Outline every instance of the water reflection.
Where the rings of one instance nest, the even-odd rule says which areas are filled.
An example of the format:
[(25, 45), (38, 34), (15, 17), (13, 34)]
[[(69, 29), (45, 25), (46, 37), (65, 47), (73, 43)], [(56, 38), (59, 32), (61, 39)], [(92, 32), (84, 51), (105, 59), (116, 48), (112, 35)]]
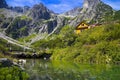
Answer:
[(28, 80), (120, 80), (120, 66), (103, 65), (82, 65), (69, 62), (57, 61), (52, 61), (40, 60), (30, 59), (32, 60), (27, 60), (27, 62), (24, 67), (29, 74), (30, 75), (30, 79)]

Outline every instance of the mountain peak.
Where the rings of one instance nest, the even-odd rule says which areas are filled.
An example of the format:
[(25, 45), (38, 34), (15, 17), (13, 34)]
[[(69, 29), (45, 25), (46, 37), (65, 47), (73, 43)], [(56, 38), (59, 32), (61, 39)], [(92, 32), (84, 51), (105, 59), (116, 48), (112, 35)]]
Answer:
[(6, 0), (0, 0), (0, 8), (4, 8), (8, 7), (7, 2), (6, 4)]
[(41, 19), (49, 19), (50, 17), (50, 15), (51, 11), (45, 6), (41, 3), (34, 5), (31, 9), (28, 15), (32, 17), (32, 18), (36, 20)]
[(100, 3), (102, 1), (100, 0), (84, 0), (83, 8), (87, 8), (94, 7)]
[(43, 5), (45, 4), (40, 3), (35, 5), (32, 7), (35, 9), (43, 8), (47, 8)]

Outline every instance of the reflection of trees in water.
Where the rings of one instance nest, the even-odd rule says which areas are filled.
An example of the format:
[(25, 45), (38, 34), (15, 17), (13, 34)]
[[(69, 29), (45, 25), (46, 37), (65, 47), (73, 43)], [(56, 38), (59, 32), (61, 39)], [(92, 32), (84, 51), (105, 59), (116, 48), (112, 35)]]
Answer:
[(39, 72), (38, 70), (38, 74), (34, 74), (32, 75), (30, 80), (88, 80), (93, 78), (90, 76), (90, 72), (86, 72), (82, 73), (78, 72), (75, 72), (71, 70), (72, 71), (65, 71), (62, 69), (57, 70), (59, 69), (55, 70), (53, 70), (41, 71)]
[[(33, 60), (28, 60), (26, 65), (24, 65), (28, 67), (26, 67), (26, 71), (30, 74), (30, 79), (28, 80), (103, 80), (107, 79), (108, 75), (107, 74), (115, 73), (115, 71), (114, 73), (115, 69), (114, 70), (113, 69), (111, 73), (111, 71), (112, 67), (110, 65), (109, 67), (98, 65), (81, 65), (66, 63), (59, 62), (61, 63), (59, 63), (55, 62), (57, 63), (52, 63), (48, 61), (37, 60), (31, 59)], [(117, 70), (119, 71), (118, 74), (120, 71), (120, 69), (116, 68), (116, 70)], [(101, 75), (102, 73), (103, 75)], [(106, 75), (104, 75), (105, 73)]]

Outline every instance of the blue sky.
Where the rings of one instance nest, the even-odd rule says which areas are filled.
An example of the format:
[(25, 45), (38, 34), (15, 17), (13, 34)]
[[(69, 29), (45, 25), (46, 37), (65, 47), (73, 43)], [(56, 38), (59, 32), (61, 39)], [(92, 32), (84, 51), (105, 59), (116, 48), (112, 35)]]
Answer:
[[(83, 0), (6, 0), (9, 5), (14, 6), (26, 6), (24, 5), (30, 6), (34, 6), (32, 5), (37, 4), (41, 2), (42, 3), (47, 6), (50, 10), (52, 10), (57, 13), (60, 13), (70, 10), (75, 7), (82, 7)], [(120, 10), (120, 0), (102, 0), (103, 2), (108, 4), (114, 8), (114, 9), (119, 10)]]

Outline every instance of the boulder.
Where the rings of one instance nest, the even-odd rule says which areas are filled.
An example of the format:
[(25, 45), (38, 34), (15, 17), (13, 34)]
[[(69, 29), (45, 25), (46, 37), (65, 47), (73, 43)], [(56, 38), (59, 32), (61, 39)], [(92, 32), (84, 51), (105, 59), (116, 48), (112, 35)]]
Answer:
[(8, 67), (13, 65), (13, 62), (6, 58), (0, 58), (0, 63), (3, 65), (1, 66)]

